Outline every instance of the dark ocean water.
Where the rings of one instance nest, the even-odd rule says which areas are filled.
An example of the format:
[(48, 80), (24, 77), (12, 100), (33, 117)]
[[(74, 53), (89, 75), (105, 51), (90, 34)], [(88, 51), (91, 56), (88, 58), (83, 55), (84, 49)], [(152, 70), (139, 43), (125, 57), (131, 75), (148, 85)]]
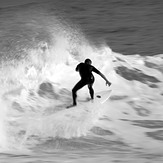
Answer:
[(79, 25), (86, 35), (99, 44), (104, 39), (110, 47), (116, 52), (130, 55), (132, 54), (149, 55), (163, 54), (163, 30), (163, 20), (162, 22), (163, 14), (163, 0), (101, 0), (71, 0), (67, 1), (65, 0), (57, 1), (56, 2), (57, 9), (63, 12), (65, 17), (72, 20), (75, 23)]
[[(83, 32), (85, 33), (86, 37), (90, 39), (98, 44), (105, 42), (110, 46), (113, 51), (129, 55), (135, 54), (146, 55), (151, 55), (162, 54), (163, 50), (163, 45), (162, 47), (163, 39), (163, 31), (162, 33), (163, 23), (162, 19), (163, 17), (163, 1), (161, 0), (112, 0), (57, 0), (53, 1), (44, 1), (45, 5), (51, 3), (51, 7), (48, 12), (56, 15), (56, 11), (58, 11), (58, 15), (71, 22), (70, 24), (74, 24), (80, 27)], [(25, 9), (33, 4), (34, 5), (41, 4), (42, 2), (36, 2), (25, 5), (20, 6), (17, 8)], [(13, 7), (7, 9), (12, 10), (17, 9)]]

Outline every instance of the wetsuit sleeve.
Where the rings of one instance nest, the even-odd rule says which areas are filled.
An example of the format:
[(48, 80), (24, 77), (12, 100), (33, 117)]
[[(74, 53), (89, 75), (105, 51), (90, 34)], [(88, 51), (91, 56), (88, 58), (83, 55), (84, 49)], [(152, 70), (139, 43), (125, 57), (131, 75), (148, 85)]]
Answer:
[(78, 64), (75, 70), (78, 71), (79, 71), (79, 68), (80, 64)]
[(93, 66), (92, 67), (92, 71), (98, 74), (100, 74), (100, 71)]

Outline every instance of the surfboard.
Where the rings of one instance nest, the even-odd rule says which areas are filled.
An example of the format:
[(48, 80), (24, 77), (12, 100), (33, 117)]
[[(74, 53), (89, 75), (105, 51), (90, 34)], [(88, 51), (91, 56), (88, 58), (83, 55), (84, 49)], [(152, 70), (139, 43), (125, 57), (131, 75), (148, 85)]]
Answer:
[(100, 103), (103, 104), (104, 103), (110, 98), (112, 90), (107, 90), (109, 91), (102, 91), (97, 93), (96, 96), (96, 100), (98, 98)]
[(92, 102), (92, 103), (97, 100), (98, 101), (102, 104), (103, 104), (108, 100), (111, 95), (112, 90), (108, 90), (106, 91), (102, 91), (95, 93), (95, 99), (94, 100), (90, 99), (89, 99), (82, 101), (78, 102), (78, 104), (77, 105), (73, 105), (72, 104), (65, 107), (68, 109), (73, 107), (77, 107), (75, 106), (80, 105), (83, 103)]

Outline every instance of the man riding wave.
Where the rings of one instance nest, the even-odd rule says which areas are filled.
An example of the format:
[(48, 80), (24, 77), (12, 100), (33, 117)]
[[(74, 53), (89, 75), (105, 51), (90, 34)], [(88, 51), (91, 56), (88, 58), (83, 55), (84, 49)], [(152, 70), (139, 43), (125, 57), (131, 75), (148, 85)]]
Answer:
[(93, 66), (92, 65), (91, 66), (92, 62), (90, 59), (86, 59), (84, 63), (79, 63), (76, 68), (76, 71), (78, 71), (81, 77), (81, 80), (76, 84), (72, 90), (73, 106), (77, 105), (76, 101), (77, 95), (77, 91), (86, 85), (88, 86), (89, 91), (92, 101), (94, 98), (94, 91), (92, 86), (93, 86), (95, 80), (93, 75), (92, 72), (94, 72), (101, 76), (106, 82), (107, 83), (105, 84), (110, 86), (111, 84), (103, 74), (97, 69)]

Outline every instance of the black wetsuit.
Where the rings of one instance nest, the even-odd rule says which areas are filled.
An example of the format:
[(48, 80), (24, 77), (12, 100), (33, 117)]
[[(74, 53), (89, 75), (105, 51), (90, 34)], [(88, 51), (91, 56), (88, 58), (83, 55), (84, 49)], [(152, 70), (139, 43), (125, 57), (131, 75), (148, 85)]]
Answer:
[(95, 79), (94, 78), (93, 74), (91, 73), (94, 72), (98, 74), (101, 72), (98, 70), (93, 66), (89, 64), (83, 63), (81, 63), (77, 65), (76, 70), (77, 72), (78, 70), (81, 77), (81, 80), (76, 84), (72, 90), (73, 101), (73, 105), (76, 105), (76, 96), (77, 98), (76, 92), (83, 87), (83, 86), (88, 85), (88, 90), (89, 88), (90, 95), (93, 100), (94, 96), (94, 91), (92, 87), (93, 84)]

